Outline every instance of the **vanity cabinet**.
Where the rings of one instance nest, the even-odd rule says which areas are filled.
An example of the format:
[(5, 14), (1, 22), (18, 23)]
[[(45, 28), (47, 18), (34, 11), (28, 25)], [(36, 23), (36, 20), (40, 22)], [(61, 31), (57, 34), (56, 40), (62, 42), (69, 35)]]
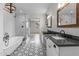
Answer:
[(59, 47), (53, 42), (48, 38), (47, 37), (46, 42), (47, 54), (47, 56), (58, 56), (59, 54)]
[(79, 46), (69, 46), (65, 47), (60, 47), (60, 54), (59, 52), (60, 56), (79, 56)]
[[(79, 46), (59, 46), (57, 45), (52, 41), (53, 39), (52, 40), (49, 38), (45, 38), (46, 42), (46, 50), (47, 56), (79, 56)], [(56, 39), (54, 39), (54, 40), (55, 40)]]

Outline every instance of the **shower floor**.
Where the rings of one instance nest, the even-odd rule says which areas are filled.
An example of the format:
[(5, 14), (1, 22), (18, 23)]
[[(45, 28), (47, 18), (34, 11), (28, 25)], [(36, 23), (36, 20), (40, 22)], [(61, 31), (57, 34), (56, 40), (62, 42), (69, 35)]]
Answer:
[(10, 56), (46, 56), (46, 51), (44, 47), (42, 45), (40, 39), (40, 35), (38, 34), (32, 34), (31, 36), (24, 41), (22, 43)]

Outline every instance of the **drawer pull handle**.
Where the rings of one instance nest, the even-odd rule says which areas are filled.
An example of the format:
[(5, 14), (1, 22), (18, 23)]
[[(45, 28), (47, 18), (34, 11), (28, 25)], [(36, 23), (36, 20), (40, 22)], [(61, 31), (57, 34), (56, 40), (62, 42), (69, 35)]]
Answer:
[(56, 48), (56, 45), (53, 45), (54, 48)]

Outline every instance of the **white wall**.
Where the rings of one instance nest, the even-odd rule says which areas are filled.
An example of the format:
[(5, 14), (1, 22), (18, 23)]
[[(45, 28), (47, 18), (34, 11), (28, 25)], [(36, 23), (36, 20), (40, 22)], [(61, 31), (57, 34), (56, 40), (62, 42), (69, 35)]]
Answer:
[(49, 9), (48, 7), (47, 14), (52, 15), (52, 28), (49, 28), (50, 30), (59, 32), (61, 29), (65, 30), (66, 33), (69, 34), (77, 36), (79, 36), (79, 28), (57, 28), (57, 6), (56, 4), (53, 8), (52, 6), (52, 4)]
[(40, 25), (41, 31), (46, 31), (46, 25), (45, 24), (46, 20), (46, 16), (43, 14), (42, 16), (41, 14), (40, 21)]
[[(2, 11), (3, 4), (0, 4), (0, 46), (2, 44), (3, 34), (3, 9)], [(1, 49), (0, 48), (0, 50), (1, 50)]]
[(10, 37), (15, 36), (15, 19), (13, 15), (8, 12), (4, 11), (3, 17), (4, 21), (4, 32), (3, 35), (6, 31), (10, 36)]

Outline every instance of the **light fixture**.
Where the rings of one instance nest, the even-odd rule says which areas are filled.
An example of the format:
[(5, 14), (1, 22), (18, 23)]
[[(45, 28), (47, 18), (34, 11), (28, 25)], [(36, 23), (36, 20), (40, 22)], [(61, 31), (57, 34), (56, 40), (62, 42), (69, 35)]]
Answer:
[(58, 3), (58, 9), (60, 9), (69, 4), (70, 3)]
[(5, 10), (11, 13), (13, 13), (16, 9), (15, 4), (11, 3), (6, 3), (5, 6)]
[(47, 18), (48, 19), (53, 15), (48, 15)]

